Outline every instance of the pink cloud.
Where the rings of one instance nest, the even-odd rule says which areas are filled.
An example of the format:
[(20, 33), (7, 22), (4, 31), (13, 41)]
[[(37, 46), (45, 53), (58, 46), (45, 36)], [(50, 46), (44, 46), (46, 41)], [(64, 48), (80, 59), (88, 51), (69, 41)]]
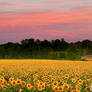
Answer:
[(90, 11), (88, 11), (84, 8), (82, 9), (83, 11), (81, 12), (80, 8), (78, 11), (77, 9), (65, 12), (41, 12), (34, 14), (36, 13), (21, 13), (17, 14), (13, 15), (15, 14), (5, 15), (1, 15), (0, 17), (1, 21), (0, 19), (0, 25), (1, 27), (9, 26), (13, 27), (11, 26), (22, 25), (26, 24), (30, 25), (32, 24), (33, 25), (38, 25), (39, 23), (42, 24), (40, 23), (44, 24), (43, 23), (48, 25), (49, 24), (64, 23), (92, 23), (92, 16), (91, 18), (92, 14), (92, 9), (91, 7)]
[[(74, 9), (64, 12), (53, 12), (43, 11), (37, 12), (39, 11), (33, 12), (29, 12), (31, 13), (26, 12), (14, 13), (1, 14), (0, 17), (0, 34), (2, 38), (2, 39), (7, 40), (7, 39), (10, 40), (10, 39), (15, 41), (16, 40), (21, 40), (26, 38), (30, 38), (31, 36), (37, 38), (55, 38), (60, 38), (64, 37), (68, 39), (70, 38), (73, 39), (79, 38), (81, 39), (88, 38), (86, 37), (90, 38), (89, 35), (92, 34), (92, 25), (91, 27), (92, 19), (92, 7), (80, 7), (82, 8)], [(88, 34), (87, 36), (84, 34)], [(56, 26), (59, 25), (61, 26)]]

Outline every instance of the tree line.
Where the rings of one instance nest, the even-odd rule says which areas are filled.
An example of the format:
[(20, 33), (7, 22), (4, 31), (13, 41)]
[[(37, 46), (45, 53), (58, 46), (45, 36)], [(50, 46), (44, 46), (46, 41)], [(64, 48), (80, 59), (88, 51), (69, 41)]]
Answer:
[(13, 59), (11, 58), (15, 59), (13, 58), (22, 59), (20, 58), (24, 59), (22, 58), (28, 59), (26, 58), (30, 59), (34, 58), (41, 59), (67, 59), (76, 60), (81, 59), (81, 56), (90, 55), (92, 55), (92, 41), (88, 40), (79, 41), (75, 42), (71, 42), (71, 43), (68, 42), (63, 39), (59, 39), (51, 40), (52, 41), (44, 40), (42, 41), (38, 39), (29, 38), (31, 39), (26, 39), (21, 41), (20, 43), (16, 43), (10, 42), (0, 45), (0, 58), (2, 59), (4, 58), (5, 59), (9, 58)]

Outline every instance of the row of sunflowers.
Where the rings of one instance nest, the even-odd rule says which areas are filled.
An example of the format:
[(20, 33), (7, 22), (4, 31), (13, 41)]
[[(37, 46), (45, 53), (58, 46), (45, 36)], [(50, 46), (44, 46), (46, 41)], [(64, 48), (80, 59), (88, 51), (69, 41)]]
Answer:
[[(1, 63), (0, 76), (0, 92), (92, 92), (92, 76), (91, 63), (89, 63), (89, 65), (85, 64), (86, 63), (87, 62), (80, 62), (80, 63), (85, 65), (85, 67), (79, 67), (81, 66), (78, 61), (77, 63), (76, 61), (72, 62), (68, 61), (69, 62), (51, 61), (32, 61), (28, 62), (22, 62), (10, 63), (10, 62), (6, 64), (7, 63)], [(75, 66), (76, 67), (71, 67), (71, 66)], [(67, 64), (68, 63), (70, 64)], [(87, 69), (88, 68), (90, 69)]]

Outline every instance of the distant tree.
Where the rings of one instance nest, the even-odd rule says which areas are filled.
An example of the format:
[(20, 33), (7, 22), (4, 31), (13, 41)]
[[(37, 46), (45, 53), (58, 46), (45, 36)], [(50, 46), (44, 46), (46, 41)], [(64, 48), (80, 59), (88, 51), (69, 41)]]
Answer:
[(88, 40), (83, 40), (82, 43), (82, 48), (92, 48), (92, 41)]
[(61, 39), (61, 43), (60, 46), (61, 50), (66, 50), (68, 47), (68, 42), (67, 42), (63, 39)]
[(51, 43), (47, 40), (43, 40), (45, 41), (41, 41), (40, 46), (42, 47), (46, 47), (44, 48), (48, 47), (47, 48), (50, 47), (51, 47)]
[(61, 39), (52, 40), (50, 41), (46, 40), (40, 41), (39, 39), (35, 39), (32, 38), (28, 39), (22, 40), (20, 44), (18, 43), (9, 42), (2, 45), (0, 45), (0, 58), (46, 58), (61, 59), (61, 58), (64, 59), (78, 59), (82, 56), (85, 55), (89, 55), (91, 54), (92, 56), (92, 41), (88, 40), (86, 40), (74, 42), (69, 43), (64, 40), (63, 38)]
[(0, 58), (5, 58), (5, 50), (3, 46), (0, 46)]
[(60, 50), (61, 44), (61, 43), (59, 39), (55, 39), (57, 40), (52, 40), (51, 44), (52, 42), (52, 48), (56, 51), (60, 51), (61, 49)]

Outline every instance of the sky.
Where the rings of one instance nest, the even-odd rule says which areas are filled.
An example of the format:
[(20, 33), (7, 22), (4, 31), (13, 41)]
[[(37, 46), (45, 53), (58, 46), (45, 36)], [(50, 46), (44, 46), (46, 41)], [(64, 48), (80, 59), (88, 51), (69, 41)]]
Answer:
[(49, 40), (58, 39), (64, 38), (65, 40), (70, 42), (73, 41), (77, 41), (87, 39), (92, 40), (92, 0), (0, 0), (0, 44), (8, 42), (18, 42), (22, 40), (27, 38), (27, 39), (31, 38), (43, 40), (45, 39)]

